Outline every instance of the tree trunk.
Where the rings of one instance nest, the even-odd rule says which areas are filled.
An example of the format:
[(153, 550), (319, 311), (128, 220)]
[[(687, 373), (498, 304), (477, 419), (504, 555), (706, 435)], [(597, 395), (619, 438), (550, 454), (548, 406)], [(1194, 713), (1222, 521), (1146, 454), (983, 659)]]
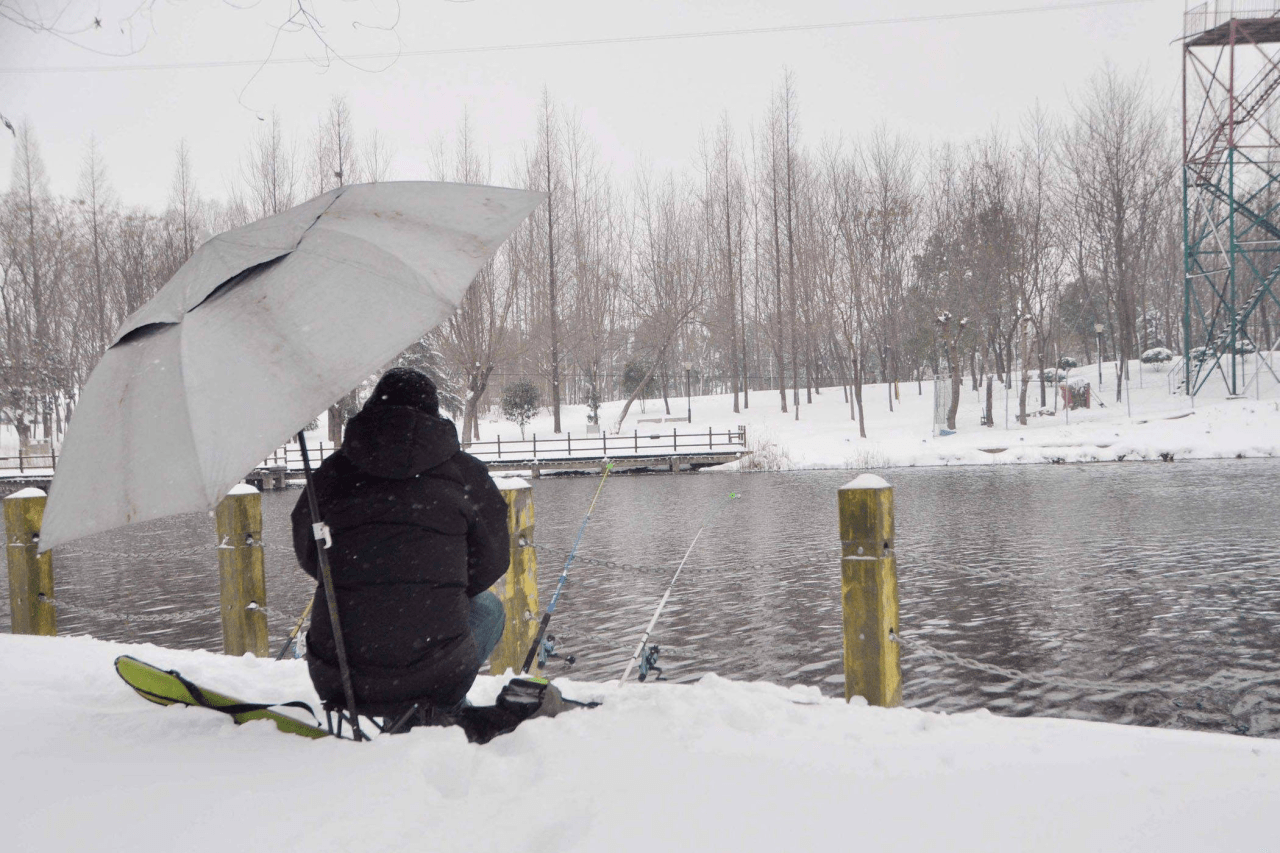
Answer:
[(1021, 364), (1020, 365), (1021, 379), (1019, 397), (1019, 406), (1018, 421), (1020, 425), (1026, 426), (1028, 422), (1027, 407), (1027, 397), (1030, 375), (1027, 369), (1027, 362), (1029, 358), (1029, 336), (1024, 329)]
[(1045, 357), (1044, 342), (1042, 341), (1042, 345), (1038, 354), (1039, 387), (1040, 395), (1040, 406), (1042, 409), (1047, 406), (1045, 368)]
[(726, 148), (725, 181), (725, 204), (726, 252), (726, 281), (728, 288), (731, 378), (733, 402), (732, 410), (736, 414), (740, 412), (739, 399), (739, 369), (737, 339), (736, 298), (734, 290), (733, 248), (730, 176), (728, 164), (728, 152)]
[(341, 445), (343, 430), (345, 422), (341, 400), (328, 408), (327, 412), (328, 416), (327, 420), (328, 426), (327, 432), (328, 440), (336, 447)]
[(548, 271), (550, 322), (551, 392), (553, 420), (553, 432), (559, 434), (561, 430), (559, 356), (559, 341), (557, 289), (554, 244), (554, 200), (552, 196), (552, 162), (551, 133), (548, 118), (546, 157), (548, 204), (547, 214), (548, 218)]
[(951, 401), (948, 409), (947, 420), (948, 430), (956, 430), (956, 421), (963, 379), (959, 346), (958, 333), (956, 338), (949, 343), (949, 355), (952, 378), (951, 389)]
[(862, 359), (859, 354), (855, 353), (853, 359), (853, 389), (857, 407), (860, 438), (867, 438), (865, 423), (865, 410), (862, 397), (863, 376)]
[(615, 424), (614, 430), (615, 434), (620, 431), (631, 406), (641, 394), (653, 376), (667, 349), (680, 325), (678, 323), (664, 342), (651, 366), (625, 403)]

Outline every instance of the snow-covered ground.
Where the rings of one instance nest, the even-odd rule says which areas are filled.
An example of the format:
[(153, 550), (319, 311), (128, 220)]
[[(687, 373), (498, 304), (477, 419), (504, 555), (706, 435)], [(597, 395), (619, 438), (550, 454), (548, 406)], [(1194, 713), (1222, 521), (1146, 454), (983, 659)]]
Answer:
[[(1260, 383), (1253, 381), (1256, 367), (1251, 358), (1246, 370), (1251, 384), (1247, 398), (1228, 400), (1221, 380), (1213, 376), (1195, 399), (1169, 393), (1177, 386), (1181, 368), (1170, 378), (1168, 366), (1131, 362), (1131, 382), (1122, 402), (1115, 402), (1115, 364), (1104, 363), (1102, 391), (1098, 393), (1097, 364), (1071, 370), (1071, 378), (1084, 377), (1093, 387), (1094, 408), (1065, 412), (1060, 401), (1054, 414), (1053, 387), (1048, 388), (1047, 413), (1031, 416), (1025, 428), (1017, 423), (1017, 387), (1007, 393), (998, 383), (994, 390), (992, 428), (980, 425), (986, 390), (974, 391), (967, 380), (962, 393), (955, 435), (934, 436), (932, 382), (902, 382), (890, 412), (888, 386), (878, 383), (864, 388), (867, 438), (862, 440), (840, 387), (826, 388), (808, 404), (803, 390), (798, 421), (788, 392), (788, 414), (780, 411), (778, 390), (751, 392), (750, 407), (735, 415), (730, 394), (692, 398), (693, 422), (650, 425), (640, 420), (667, 416), (661, 399), (634, 404), (620, 433), (629, 437), (633, 431), (722, 431), (746, 424), (749, 444), (766, 468), (877, 468), (899, 466), (1153, 460), (1167, 454), (1176, 459), (1280, 456), (1280, 388), (1263, 366)], [(481, 425), (482, 442), (500, 435), (505, 445), (521, 438), (517, 425), (500, 419), (496, 411)], [(586, 439), (586, 408), (579, 405), (562, 408), (562, 430)], [(525, 430), (544, 439), (553, 437), (551, 416), (544, 410)], [(603, 404), (600, 422), (611, 430), (622, 407), (622, 400)], [(672, 417), (683, 417), (688, 409), (685, 397), (669, 397)], [(1028, 411), (1039, 410), (1039, 382), (1032, 382), (1028, 394)], [(1280, 374), (1280, 357), (1271, 356)]]
[[(601, 406), (601, 423), (610, 435), (641, 433), (641, 452), (660, 452), (644, 448), (644, 434), (705, 433), (709, 427), (719, 436), (744, 424), (754, 459), (724, 466), (729, 469), (757, 466), (772, 469), (839, 468), (857, 469), (910, 466), (1151, 460), (1280, 456), (1280, 386), (1259, 360), (1268, 359), (1280, 375), (1280, 355), (1249, 356), (1244, 368), (1249, 394), (1229, 400), (1219, 377), (1212, 376), (1195, 399), (1171, 392), (1181, 376), (1181, 366), (1131, 364), (1131, 379), (1120, 403), (1115, 400), (1115, 364), (1104, 362), (1100, 394), (1097, 364), (1072, 369), (1070, 378), (1091, 383), (1094, 407), (1066, 412), (1048, 387), (1046, 408), (1039, 407), (1039, 382), (1031, 383), (1028, 394), (1029, 423), (1024, 427), (1017, 423), (1018, 391), (995, 385), (992, 427), (979, 424), (985, 404), (985, 388), (976, 392), (966, 377), (954, 435), (935, 435), (932, 381), (900, 383), (891, 411), (888, 385), (872, 383), (863, 389), (867, 438), (861, 438), (841, 388), (824, 388), (809, 404), (803, 391), (798, 421), (788, 392), (788, 413), (781, 413), (777, 389), (751, 391), (750, 407), (734, 414), (731, 395), (694, 396), (692, 425), (683, 421), (690, 403), (682, 396), (671, 396), (669, 416), (659, 398), (634, 403), (620, 431), (613, 430), (624, 401), (608, 401)], [(544, 408), (525, 429), (525, 437), (539, 437), (539, 453), (564, 454), (564, 443), (549, 445), (546, 440), (571, 435), (575, 441), (588, 440), (574, 446), (575, 455), (598, 451), (597, 437), (588, 434), (586, 405), (562, 406), (562, 434), (553, 434), (551, 413)], [(481, 422), (480, 456), (491, 459), (495, 448), (483, 445), (500, 437), (507, 457), (518, 450), (529, 453), (518, 426), (503, 419), (495, 406)], [(0, 426), (0, 456), (7, 448), (16, 456), (17, 440), (12, 426)], [(320, 415), (318, 428), (307, 435), (314, 448), (326, 437), (325, 415)]]
[[(200, 709), (155, 707), (118, 680), (111, 661), (126, 652), (247, 700), (315, 699), (302, 661), (277, 662), (72, 638), (1, 637), (0, 644), (0, 717), (11, 725), (0, 751), (4, 777), (0, 807), (2, 849), (16, 851), (469, 851), (776, 851), (832, 849), (930, 851), (1258, 851), (1275, 849), (1274, 817), (1280, 804), (1280, 741), (1062, 720), (998, 718), (985, 712), (945, 715), (906, 709), (878, 709), (821, 697), (816, 689), (736, 682), (709, 676), (696, 685), (559, 683), (568, 697), (604, 700), (604, 707), (533, 722), (485, 746), (470, 745), (455, 729), (424, 729), (363, 744), (286, 736), (264, 721), (237, 727), (224, 715)], [(481, 676), (472, 701), (491, 701), (502, 680)]]

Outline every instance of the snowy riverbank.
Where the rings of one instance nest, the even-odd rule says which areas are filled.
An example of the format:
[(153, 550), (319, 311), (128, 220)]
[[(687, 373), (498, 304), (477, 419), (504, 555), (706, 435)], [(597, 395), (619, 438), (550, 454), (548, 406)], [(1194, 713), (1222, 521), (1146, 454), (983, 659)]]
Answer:
[[(982, 712), (952, 715), (871, 708), (823, 698), (815, 690), (706, 678), (696, 685), (635, 684), (625, 687), (557, 681), (571, 697), (604, 699), (605, 707), (532, 723), (483, 747), (468, 744), (456, 729), (426, 729), (364, 745), (283, 735), (266, 722), (237, 727), (225, 716), (200, 709), (154, 707), (116, 678), (113, 657), (127, 652), (248, 700), (314, 699), (302, 661), (275, 662), (73, 638), (0, 637), (0, 716), (14, 724), (0, 760), (6, 771), (0, 810), (8, 849), (106, 851), (259, 849), (277, 851), (573, 851), (898, 849), (918, 851), (1270, 850), (1280, 770), (1278, 741), (1050, 719), (1006, 719)], [(498, 680), (482, 676), (471, 697), (486, 702), (496, 693)]]
[[(660, 427), (642, 421), (667, 414), (660, 399), (634, 404), (621, 432), (723, 430), (745, 425), (758, 462), (777, 469), (836, 468), (858, 469), (909, 466), (1153, 460), (1161, 459), (1248, 458), (1280, 456), (1280, 389), (1263, 367), (1260, 400), (1254, 383), (1248, 398), (1228, 400), (1221, 380), (1213, 376), (1195, 399), (1169, 393), (1179, 379), (1165, 365), (1143, 365), (1134, 360), (1128, 389), (1120, 403), (1115, 402), (1115, 363), (1103, 364), (1101, 394), (1096, 364), (1072, 370), (1072, 377), (1083, 377), (1093, 385), (1094, 408), (1053, 412), (1052, 386), (1048, 389), (1046, 413), (1031, 416), (1025, 428), (1017, 423), (1017, 388), (1006, 392), (997, 384), (993, 402), (994, 426), (980, 425), (986, 390), (976, 391), (965, 381), (954, 436), (934, 436), (932, 382), (902, 382), (890, 412), (888, 386), (876, 383), (863, 389), (867, 438), (861, 438), (840, 387), (826, 388), (809, 404), (803, 391), (798, 421), (788, 392), (789, 413), (780, 412), (778, 391), (752, 391), (749, 408), (735, 415), (730, 394), (692, 398), (693, 424), (664, 422)], [(482, 440), (516, 441), (521, 434), (516, 426), (495, 416), (482, 424)], [(586, 409), (579, 405), (562, 409), (562, 430), (585, 438)], [(546, 439), (553, 435), (551, 416), (544, 411), (525, 430)], [(621, 410), (623, 401), (610, 401), (601, 407), (601, 422), (610, 429)], [(683, 417), (687, 410), (686, 397), (670, 397), (672, 417)], [(1028, 392), (1028, 410), (1039, 410), (1039, 384), (1033, 381)]]

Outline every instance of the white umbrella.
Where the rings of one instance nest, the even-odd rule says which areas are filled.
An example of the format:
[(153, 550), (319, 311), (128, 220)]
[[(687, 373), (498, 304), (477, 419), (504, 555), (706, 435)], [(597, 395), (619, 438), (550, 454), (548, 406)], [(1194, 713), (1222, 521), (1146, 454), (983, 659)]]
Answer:
[(172, 514), (213, 509), (233, 484), (322, 410), (451, 314), (477, 272), (515, 228), (546, 196), (535, 192), (441, 183), (392, 182), (342, 187), (278, 215), (221, 234), (202, 246), (153, 299), (128, 319), (83, 388), (62, 451), (42, 524), (40, 551), (95, 533)]

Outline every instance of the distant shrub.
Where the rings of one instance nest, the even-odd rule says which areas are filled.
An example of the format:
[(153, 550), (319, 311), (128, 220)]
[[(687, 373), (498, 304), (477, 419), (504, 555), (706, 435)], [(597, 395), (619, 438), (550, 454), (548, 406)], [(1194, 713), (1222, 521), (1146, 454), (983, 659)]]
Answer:
[(1064, 370), (1078, 368), (1080, 363), (1075, 358), (1068, 356), (1063, 356), (1059, 358), (1058, 367)]
[(845, 469), (858, 470), (878, 469), (890, 467), (892, 461), (885, 453), (876, 448), (857, 448), (854, 454), (845, 458), (844, 465)]
[[(642, 362), (628, 361), (624, 367), (621, 384), (624, 395), (631, 396), (642, 383), (651, 366)], [(651, 377), (644, 387), (641, 396), (646, 397), (651, 397), (656, 395), (655, 377)]]
[(524, 439), (526, 426), (536, 414), (541, 404), (539, 389), (530, 381), (520, 381), (507, 386), (503, 391), (501, 401), (501, 409), (504, 416), (507, 420), (517, 423)]
[(742, 458), (739, 464), (740, 470), (749, 471), (778, 471), (789, 470), (793, 468), (793, 463), (786, 449), (778, 445), (769, 438), (753, 434), (748, 440), (747, 448), (750, 453)]
[(1173, 353), (1169, 349), (1162, 347), (1156, 347), (1143, 352), (1140, 359), (1143, 364), (1154, 364), (1167, 363), (1173, 359)]

